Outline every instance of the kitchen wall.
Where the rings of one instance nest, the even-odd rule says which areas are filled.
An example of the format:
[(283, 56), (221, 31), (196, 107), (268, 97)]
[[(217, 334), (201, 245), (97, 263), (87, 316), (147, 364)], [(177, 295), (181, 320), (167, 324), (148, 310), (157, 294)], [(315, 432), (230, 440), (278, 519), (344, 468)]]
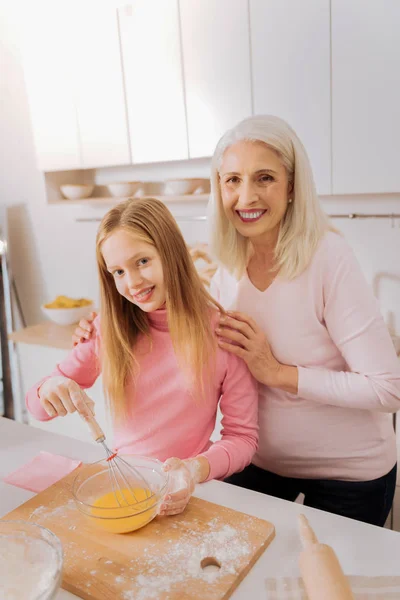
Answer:
[[(10, 238), (13, 271), (27, 321), (32, 324), (41, 319), (40, 304), (58, 294), (98, 298), (94, 252), (94, 242), (97, 223), (79, 223), (74, 220), (82, 216), (102, 216), (100, 209), (90, 209), (74, 206), (46, 205), (44, 179), (36, 167), (27, 99), (19, 52), (17, 22), (10, 4), (3, 0), (0, 5), (0, 202), (9, 206)], [(375, 220), (346, 220), (334, 221), (352, 245), (368, 279), (374, 286), (384, 317), (400, 336), (400, 220), (393, 222), (389, 219)], [(103, 169), (97, 173), (97, 183), (105, 183), (122, 179), (143, 179), (153, 181), (180, 176), (209, 176), (209, 158), (182, 162), (164, 163), (131, 167)], [(400, 193), (380, 196), (341, 196), (320, 198), (328, 213), (373, 212), (400, 213)], [(178, 221), (189, 242), (207, 240), (207, 226), (203, 222)], [(170, 207), (175, 215), (205, 214), (205, 207), (201, 203), (188, 207), (178, 205)]]

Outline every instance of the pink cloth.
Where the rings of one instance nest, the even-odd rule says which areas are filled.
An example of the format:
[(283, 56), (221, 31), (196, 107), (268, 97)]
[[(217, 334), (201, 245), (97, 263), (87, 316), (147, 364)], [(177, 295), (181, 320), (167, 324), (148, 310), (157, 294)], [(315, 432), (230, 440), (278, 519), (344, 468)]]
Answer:
[(259, 413), (259, 448), (253, 461), (257, 466), (288, 477), (371, 481), (389, 472), (396, 462), (396, 442), (390, 413), (400, 410), (400, 364), (371, 288), (366, 281), (351, 249), (342, 236), (329, 231), (322, 240), (308, 268), (299, 276), (291, 280), (277, 278), (266, 291), (257, 290), (246, 274), (239, 282), (221, 268), (212, 281), (212, 292), (226, 309), (238, 310), (251, 316), (265, 333), (274, 354), (281, 363), (299, 367), (298, 395), (294, 395), (279, 389), (260, 386)]
[[(168, 328), (166, 309), (149, 314), (151, 340), (142, 335), (134, 352), (140, 366), (135, 388), (131, 381), (126, 388), (130, 412), (129, 419), (114, 428), (115, 449), (121, 454), (137, 454), (157, 458), (162, 461), (174, 456), (183, 459), (203, 454), (210, 463), (209, 479), (222, 478), (242, 469), (249, 464), (257, 447), (258, 436), (257, 413), (258, 395), (256, 383), (242, 360), (218, 348), (212, 370), (204, 375), (205, 399), (201, 402), (192, 398), (174, 352)], [(64, 361), (58, 365), (52, 375), (63, 375), (74, 380), (83, 388), (91, 388), (100, 373), (99, 361), (100, 323), (98, 318), (94, 321), (96, 333), (91, 340), (78, 344)], [(40, 380), (27, 394), (26, 401), (28, 409), (36, 419), (44, 421), (50, 418), (39, 402), (38, 389), (44, 380)], [(222, 413), (222, 439), (213, 444), (209, 439), (214, 430), (218, 403)]]
[(78, 460), (75, 460), (42, 451), (30, 461), (18, 469), (6, 476), (3, 480), (6, 483), (12, 485), (34, 492), (40, 492), (49, 487), (70, 473), (82, 463)]

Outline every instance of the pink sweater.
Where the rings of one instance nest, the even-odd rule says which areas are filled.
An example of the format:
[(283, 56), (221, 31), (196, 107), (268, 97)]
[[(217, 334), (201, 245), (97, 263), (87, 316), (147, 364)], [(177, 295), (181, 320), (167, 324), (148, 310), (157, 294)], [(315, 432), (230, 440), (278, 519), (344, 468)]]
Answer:
[(258, 452), (252, 461), (258, 466), (284, 476), (304, 478), (325, 478), (345, 480), (371, 480), (386, 474), (396, 463), (396, 445), (391, 413), (400, 410), (400, 363), (374, 297), (348, 244), (340, 235), (329, 232), (321, 242), (308, 268), (294, 280), (276, 279), (266, 291), (259, 291), (245, 275), (239, 282), (222, 269), (217, 272), (213, 281), (213, 293), (226, 309), (237, 310), (252, 316), (265, 333), (275, 356), (281, 363), (297, 366), (299, 371), (298, 395), (260, 385), (259, 412), (260, 439)]
[[(206, 399), (201, 403), (195, 401), (189, 393), (181, 372), (178, 366), (168, 329), (166, 310), (160, 310), (149, 315), (152, 346), (150, 351), (148, 341), (144, 336), (139, 340), (136, 354), (140, 367), (130, 417), (122, 424), (115, 427), (114, 432), (115, 447), (120, 453), (145, 455), (163, 461), (169, 457), (188, 458), (201, 454), (207, 458), (210, 464), (210, 473), (208, 479), (225, 477), (242, 469), (250, 463), (256, 449), (258, 440), (257, 409), (258, 396), (257, 385), (243, 361), (224, 351), (217, 349), (215, 371), (205, 376)], [(61, 362), (51, 376), (62, 375), (72, 379), (83, 388), (90, 388), (100, 374), (97, 364), (99, 333), (99, 318), (95, 322), (96, 335), (90, 340), (77, 345), (65, 360)], [(29, 410), (36, 419), (43, 421), (51, 419), (39, 403), (38, 390), (45, 377), (27, 393), (26, 403)], [(219, 401), (222, 414), (222, 439), (212, 444), (210, 437), (213, 432)], [(127, 385), (127, 398), (133, 398), (133, 381)]]

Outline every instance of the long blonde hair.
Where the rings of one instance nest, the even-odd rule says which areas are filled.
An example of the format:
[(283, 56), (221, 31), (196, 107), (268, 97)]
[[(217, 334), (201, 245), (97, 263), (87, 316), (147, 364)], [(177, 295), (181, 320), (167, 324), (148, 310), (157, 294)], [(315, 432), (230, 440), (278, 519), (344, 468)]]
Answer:
[(262, 115), (244, 119), (236, 126), (225, 133), (218, 143), (213, 156), (211, 170), (211, 193), (209, 207), (209, 216), (212, 228), (212, 237), (211, 244), (213, 253), (222, 265), (239, 279), (246, 269), (249, 256), (250, 241), (239, 233), (225, 215), (222, 202), (219, 173), (224, 153), (227, 148), (239, 141), (263, 142), (278, 154), (287, 172), (289, 184), (293, 190), (292, 194), (293, 202), (289, 204), (285, 215), (282, 220), (275, 250), (275, 265), (279, 270), (279, 276), (290, 279), (299, 275), (309, 264), (320, 240), (327, 230), (336, 231), (323, 211), (319, 203), (315, 188), (311, 166), (303, 145), (292, 128), (283, 120), (277, 117), (268, 115)]
[(118, 420), (127, 415), (125, 388), (129, 379), (137, 377), (135, 347), (140, 335), (149, 335), (149, 324), (147, 314), (125, 298), (117, 291), (113, 276), (108, 272), (101, 250), (103, 242), (114, 232), (122, 229), (135, 235), (155, 247), (160, 256), (165, 284), (168, 325), (174, 349), (180, 364), (190, 373), (193, 390), (203, 390), (203, 366), (210, 364), (216, 348), (215, 336), (211, 326), (211, 309), (223, 310), (206, 290), (200, 279), (178, 226), (171, 213), (163, 203), (153, 198), (126, 200), (113, 208), (104, 217), (99, 227), (96, 242), (96, 252), (100, 286), (101, 359), (104, 390), (113, 418)]

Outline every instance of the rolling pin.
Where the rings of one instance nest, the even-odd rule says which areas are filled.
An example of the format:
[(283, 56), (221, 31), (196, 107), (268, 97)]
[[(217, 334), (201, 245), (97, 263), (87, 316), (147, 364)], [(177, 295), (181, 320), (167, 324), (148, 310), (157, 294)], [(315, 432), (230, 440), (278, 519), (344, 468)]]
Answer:
[(355, 600), (348, 580), (343, 572), (337, 557), (333, 549), (328, 545), (319, 543), (317, 538), (314, 532), (310, 526), (306, 517), (302, 513), (299, 517), (299, 531), (301, 540), (303, 545), (303, 549), (299, 558), (299, 565), (301, 574), (307, 594), (309, 600)]

